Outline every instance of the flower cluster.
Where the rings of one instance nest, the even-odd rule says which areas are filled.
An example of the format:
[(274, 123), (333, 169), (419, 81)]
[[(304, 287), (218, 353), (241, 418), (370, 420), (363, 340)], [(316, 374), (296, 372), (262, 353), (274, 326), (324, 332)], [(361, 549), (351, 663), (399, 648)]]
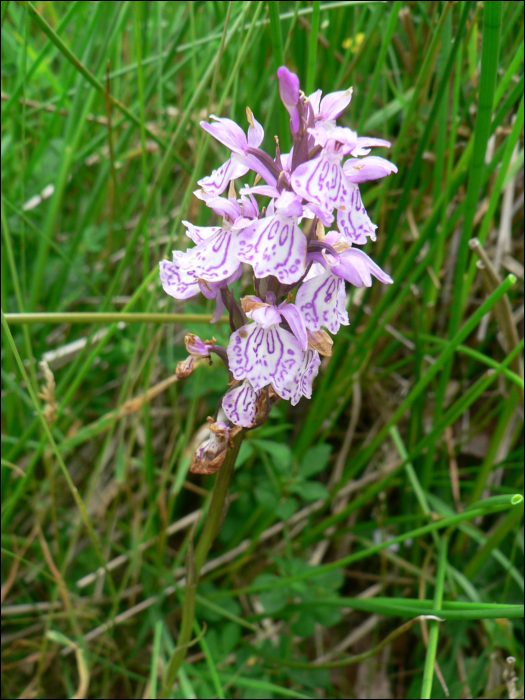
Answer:
[[(393, 281), (358, 247), (375, 238), (375, 226), (367, 216), (358, 185), (398, 171), (388, 160), (369, 154), (372, 147), (390, 147), (388, 141), (364, 137), (335, 123), (351, 101), (352, 89), (322, 96), (320, 89), (306, 98), (295, 75), (283, 66), (278, 71), (280, 97), (289, 115), (293, 146), (289, 153), (281, 153), (277, 137), (275, 158), (260, 149), (265, 131), (247, 108), (248, 132), (230, 119), (212, 116), (213, 123), (201, 122), (202, 128), (230, 150), (230, 158), (209, 176), (200, 180), (196, 195), (223, 220), (220, 226), (198, 227), (185, 220), (186, 234), (196, 245), (185, 252), (173, 251), (173, 260), (160, 262), (160, 276), (164, 290), (176, 299), (187, 299), (199, 293), (216, 300), (215, 323), (227, 309), (232, 333), (227, 349), (191, 336), (186, 345), (191, 356), (179, 370), (180, 376), (188, 376), (196, 358), (208, 358), (212, 352), (220, 356), (228, 368), (231, 387), (222, 399), (219, 424), (251, 429), (266, 420), (273, 402), (282, 397), (295, 405), (302, 396), (311, 397), (312, 383), (321, 365), (320, 355), (331, 355), (332, 340), (323, 328), (336, 335), (341, 325), (349, 325), (346, 301), (345, 281), (356, 287), (371, 286), (373, 276), (386, 285)], [(255, 295), (246, 296), (238, 303), (229, 287), (242, 275), (243, 263), (253, 268)], [(253, 186), (244, 183), (237, 194), (234, 183), (251, 171), (256, 175)], [(221, 463), (214, 446), (213, 468)], [(260, 206), (256, 197), (267, 198), (266, 206)], [(193, 469), (198, 471), (200, 458), (196, 455)], [(217, 446), (217, 435), (212, 435), (212, 443)], [(226, 445), (226, 434), (219, 436)]]

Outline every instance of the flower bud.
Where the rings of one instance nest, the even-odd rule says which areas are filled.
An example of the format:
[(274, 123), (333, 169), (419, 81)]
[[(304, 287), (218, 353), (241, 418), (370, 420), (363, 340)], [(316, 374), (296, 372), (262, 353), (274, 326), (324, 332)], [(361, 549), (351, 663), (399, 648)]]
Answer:
[(208, 358), (210, 357), (209, 350), (209, 346), (213, 346), (216, 342), (214, 338), (210, 341), (202, 341), (199, 337), (191, 333), (185, 336), (185, 343), (186, 349), (189, 354), (197, 357)]

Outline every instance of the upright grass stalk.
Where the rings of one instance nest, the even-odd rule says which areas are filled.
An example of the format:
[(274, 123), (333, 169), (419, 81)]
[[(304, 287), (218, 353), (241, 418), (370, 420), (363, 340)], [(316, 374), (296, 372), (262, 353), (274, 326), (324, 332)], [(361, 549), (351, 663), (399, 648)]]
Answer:
[[(273, 66), (274, 74), (276, 74), (278, 68), (285, 64), (281, 27), (281, 21), (278, 0), (270, 0), (267, 4), (269, 12), (270, 24), (273, 52)], [(280, 131), (282, 143), (282, 147), (285, 153), (290, 147), (290, 140), (288, 136), (288, 124), (289, 118), (287, 112), (279, 105), (279, 118), (281, 127)], [(278, 84), (276, 84), (274, 90), (274, 95), (272, 101), (272, 107), (275, 100), (275, 95), (278, 90)]]
[[(60, 467), (62, 473), (71, 492), (85, 525), (99, 560), (101, 566), (106, 568), (105, 561), (96, 535), (93, 526), (83, 502), (76, 487), (73, 482), (61, 455), (50, 428), (44, 416), (36, 395), (27, 374), (15, 344), (2, 309), (1, 312), (1, 323), (9, 346), (14, 356), (20, 372), (25, 382), (38, 415), (38, 417)], [(106, 569), (109, 584), (113, 595), (115, 594), (115, 588), (110, 572)]]
[(314, 0), (311, 27), (310, 40), (308, 56), (306, 90), (306, 94), (309, 95), (313, 92), (315, 83), (315, 75), (317, 63), (317, 55), (318, 39), (320, 20), (320, 0)]
[(182, 618), (177, 647), (172, 654), (165, 673), (160, 698), (168, 698), (180, 667), (187, 653), (194, 625), (196, 594), (201, 569), (212, 545), (219, 533), (227, 510), (226, 499), (233, 474), (236, 460), (244, 435), (244, 430), (233, 439), (233, 447), (228, 450), (226, 457), (217, 475), (206, 520), (196, 548), (191, 543), (188, 552), (186, 570), (187, 574), (182, 607)]
[[(429, 621), (430, 628), (428, 645), (425, 662), (421, 693), (421, 698), (425, 700), (431, 698), (432, 685), (434, 670), (436, 663), (437, 649), (439, 637), (439, 622), (436, 620)], [(434, 610), (438, 615), (441, 610), (443, 599), (445, 576), (447, 565), (448, 537), (445, 533), (441, 541), (434, 598)]]
[(482, 184), (485, 165), (485, 154), (491, 126), (497, 75), (501, 25), (502, 3), (496, 2), (486, 2), (484, 6), (483, 39), (479, 88), (478, 109), (475, 128), (473, 152), (467, 191), (464, 218), (456, 266), (453, 297), (455, 301), (451, 309), (449, 332), (451, 336), (455, 334), (460, 324), (463, 313), (464, 279), (469, 251), (468, 242), (472, 235), (474, 220)]
[(357, 129), (358, 133), (362, 132), (362, 127), (367, 117), (376, 91), (379, 78), (386, 56), (389, 47), (397, 24), (398, 15), (403, 3), (399, 0), (395, 1), (391, 9), (387, 27), (384, 34), (372, 77), (363, 108), (360, 113), (360, 117)]

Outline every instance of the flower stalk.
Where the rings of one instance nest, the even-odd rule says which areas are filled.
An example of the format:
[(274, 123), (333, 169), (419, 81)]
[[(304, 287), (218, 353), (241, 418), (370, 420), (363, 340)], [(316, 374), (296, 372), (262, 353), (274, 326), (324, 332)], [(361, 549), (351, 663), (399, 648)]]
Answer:
[(228, 507), (227, 497), (234, 470), (236, 459), (244, 437), (244, 431), (240, 431), (232, 440), (232, 447), (228, 448), (225, 459), (218, 471), (212, 494), (208, 513), (197, 546), (193, 546), (193, 532), (190, 540), (186, 562), (186, 582), (182, 607), (182, 615), (180, 631), (177, 647), (172, 654), (165, 673), (160, 698), (168, 698), (179, 669), (185, 658), (188, 650), (191, 645), (192, 632), (195, 618), (195, 608), (196, 592), (199, 580), (200, 572), (212, 545), (219, 533)]

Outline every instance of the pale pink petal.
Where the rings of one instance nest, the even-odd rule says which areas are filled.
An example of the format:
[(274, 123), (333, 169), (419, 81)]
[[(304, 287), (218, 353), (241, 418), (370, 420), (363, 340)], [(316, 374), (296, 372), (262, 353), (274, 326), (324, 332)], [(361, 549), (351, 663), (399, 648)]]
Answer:
[(248, 167), (262, 178), (267, 184), (276, 186), (277, 180), (271, 169), (258, 157), (252, 153), (248, 153), (245, 157), (245, 162)]
[(257, 219), (260, 213), (259, 209), (258, 204), (254, 197), (251, 193), (248, 193), (248, 196), (241, 195), (241, 206), (244, 216), (250, 219)]
[(243, 231), (238, 234), (238, 256), (240, 260), (253, 266), (256, 277), (262, 278), (268, 275), (274, 275), (284, 284), (292, 284), (298, 281), (304, 273), (307, 243), (306, 238), (293, 219), (289, 219), (277, 214), (257, 221)]
[(210, 199), (206, 202), (207, 206), (211, 208), (217, 214), (229, 219), (232, 223), (240, 216), (242, 216), (242, 212), (239, 204), (237, 201), (221, 197), (215, 197)]
[(254, 424), (256, 416), (256, 405), (258, 393), (253, 390), (248, 380), (244, 382), (227, 393), (223, 398), (222, 405), (225, 414), (230, 421), (235, 425), (248, 428)]
[(268, 185), (259, 185), (252, 187), (245, 187), (240, 190), (240, 194), (243, 195), (247, 194), (258, 195), (273, 198), (279, 197), (279, 192), (276, 187)]
[(303, 283), (297, 293), (295, 304), (303, 317), (306, 327), (312, 331), (318, 331), (324, 326), (333, 334), (337, 333), (341, 325), (349, 325), (348, 314), (345, 307), (345, 290), (344, 281), (328, 271)]
[(372, 283), (372, 276), (385, 284), (391, 284), (393, 281), (388, 274), (383, 271), (377, 264), (372, 261), (370, 257), (360, 250), (355, 248), (350, 248), (340, 255), (340, 260), (339, 264), (332, 266), (332, 272), (357, 287), (365, 286), (370, 287)]
[(363, 245), (367, 242), (367, 236), (376, 241), (375, 229), (378, 227), (372, 223), (366, 211), (362, 201), (358, 185), (353, 184), (349, 184), (349, 196), (343, 207), (338, 210), (337, 215), (337, 222), (339, 230), (344, 237), (348, 242)]
[(266, 329), (273, 325), (280, 323), (281, 319), (279, 311), (273, 306), (263, 306), (247, 313), (248, 316), (259, 325)]
[(342, 154), (349, 154), (356, 148), (356, 144), (359, 140), (356, 132), (348, 128), (344, 127), (335, 126), (333, 122), (318, 122), (316, 126), (308, 129), (309, 134), (313, 137), (315, 144), (327, 149)]
[(246, 136), (242, 129), (232, 120), (225, 118), (220, 118), (210, 115), (211, 119), (215, 120), (216, 124), (210, 124), (204, 121), (200, 121), (200, 126), (217, 140), (224, 145), (230, 150), (236, 153), (244, 154), (247, 147), (247, 141)]
[(331, 211), (320, 207), (315, 204), (309, 203), (304, 205), (303, 216), (306, 218), (314, 218), (314, 216), (317, 216), (323, 224), (324, 226), (329, 227), (331, 226), (334, 220), (334, 216)]
[(294, 217), (298, 218), (302, 216), (303, 212), (303, 207), (301, 202), (301, 198), (298, 197), (292, 192), (284, 190), (278, 197), (275, 202), (275, 208), (278, 213), (290, 218)]
[(304, 353), (302, 364), (293, 380), (286, 386), (277, 392), (283, 399), (290, 400), (292, 405), (296, 405), (303, 395), (310, 400), (312, 393), (312, 386), (314, 378), (317, 376), (321, 362), (319, 355), (315, 350), (310, 348)]
[(325, 121), (332, 120), (336, 120), (342, 113), (350, 103), (352, 96), (353, 88), (351, 87), (347, 89), (348, 90), (331, 93), (327, 95), (322, 99), (318, 113), (318, 118)]
[(368, 155), (370, 148), (375, 147), (386, 147), (390, 149), (391, 143), (385, 140), (376, 138), (366, 137), (358, 137), (354, 149), (350, 152), (353, 157)]
[(321, 97), (322, 95), (322, 90), (319, 89), (308, 97), (308, 101), (312, 108), (314, 115), (316, 116), (319, 114)]
[(222, 316), (225, 310), (225, 306), (220, 292), (215, 298), (216, 302), (216, 307), (213, 315), (209, 322), (213, 324), (218, 322)]
[(343, 170), (349, 182), (354, 184), (380, 179), (392, 173), (397, 173), (398, 169), (394, 164), (387, 160), (377, 156), (370, 156), (360, 159), (350, 159), (345, 162), (343, 166)]
[(299, 115), (297, 105), (300, 98), (300, 85), (298, 77), (286, 68), (286, 67), (282, 66), (277, 71), (279, 82), (279, 91), (281, 99), (291, 118), (292, 128), (293, 132), (297, 132), (299, 128)]
[(285, 318), (289, 325), (292, 332), (301, 344), (303, 350), (307, 350), (308, 344), (307, 333), (303, 318), (295, 305), (290, 303), (291, 304), (281, 303), (278, 308), (280, 314)]
[(289, 332), (277, 325), (265, 329), (255, 323), (244, 326), (232, 334), (227, 351), (230, 369), (235, 379), (248, 379), (256, 392), (270, 384), (274, 386), (277, 392), (291, 381), (301, 364), (303, 353), (299, 341)]
[(248, 129), (247, 142), (250, 147), (258, 148), (261, 144), (264, 138), (264, 130), (260, 123), (255, 119), (252, 114), (253, 126), (251, 124)]

